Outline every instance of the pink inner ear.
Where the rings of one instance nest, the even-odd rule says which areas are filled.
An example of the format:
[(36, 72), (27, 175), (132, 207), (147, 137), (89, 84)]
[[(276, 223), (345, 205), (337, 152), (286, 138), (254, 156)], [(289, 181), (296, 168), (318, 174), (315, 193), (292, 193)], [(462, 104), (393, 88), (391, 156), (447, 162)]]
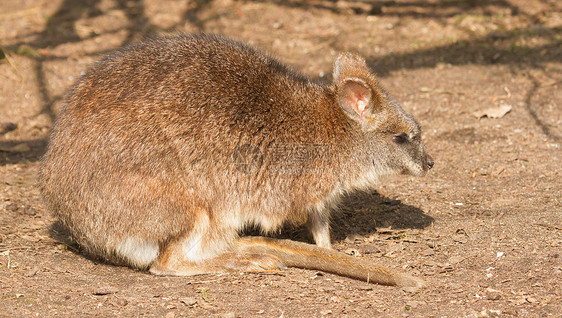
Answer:
[(367, 87), (365, 83), (351, 80), (345, 84), (343, 92), (343, 106), (359, 115), (362, 119), (364, 116), (367, 108), (370, 102), (372, 95), (370, 88)]
[(364, 115), (365, 109), (366, 111), (367, 102), (366, 102), (363, 100), (359, 100), (356, 102), (357, 108), (357, 113), (361, 116), (359, 117), (363, 117)]

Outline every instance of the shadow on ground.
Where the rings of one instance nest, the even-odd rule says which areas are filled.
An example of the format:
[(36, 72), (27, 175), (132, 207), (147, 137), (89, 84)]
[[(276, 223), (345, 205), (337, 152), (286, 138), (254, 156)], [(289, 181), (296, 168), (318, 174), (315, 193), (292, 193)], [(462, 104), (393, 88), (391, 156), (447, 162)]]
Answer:
[(380, 1), (366, 0), (344, 1), (333, 0), (319, 1), (297, 0), (251, 0), (250, 2), (254, 2), (273, 3), (279, 5), (296, 8), (309, 9), (326, 9), (338, 13), (349, 13), (362, 14), (408, 16), (437, 18), (448, 17), (463, 13), (467, 10), (476, 8), (480, 8), (485, 15), (493, 15), (494, 11), (489, 9), (491, 6), (510, 9), (511, 14), (519, 14), (519, 8), (504, 0), (494, 0), (490, 1), (480, 0), (454, 1), (432, 1), (418, 0), (402, 1), (386, 0)]
[[(40, 160), (42, 156), (46, 149), (47, 141), (44, 137), (39, 139), (36, 139), (20, 141), (17, 142), (13, 141), (0, 141), (0, 166), (11, 164), (15, 164), (25, 162), (35, 162)], [(25, 151), (17, 151), (17, 146), (24, 144), (30, 149)], [(15, 150), (5, 151), (10, 149), (14, 149)]]
[[(391, 228), (392, 230), (423, 229), (433, 224), (434, 218), (424, 213), (420, 208), (402, 203), (403, 202), (382, 196), (375, 191), (357, 191), (346, 196), (338, 207), (332, 212), (331, 229), (331, 235), (332, 241), (341, 241), (349, 236), (356, 235), (367, 237), (373, 234), (377, 233), (377, 228)], [(295, 227), (286, 226), (279, 234), (274, 236), (279, 238), (290, 239), (312, 243), (314, 242), (309, 231), (305, 226)], [(259, 231), (253, 229), (243, 233), (246, 235), (260, 235)]]

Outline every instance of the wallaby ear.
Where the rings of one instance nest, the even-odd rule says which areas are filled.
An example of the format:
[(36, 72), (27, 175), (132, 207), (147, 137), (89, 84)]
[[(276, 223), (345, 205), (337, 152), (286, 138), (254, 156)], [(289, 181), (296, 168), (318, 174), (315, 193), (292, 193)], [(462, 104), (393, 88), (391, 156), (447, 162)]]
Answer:
[(366, 114), (372, 112), (373, 102), (373, 91), (364, 80), (357, 78), (346, 78), (339, 88), (338, 95), (338, 102), (341, 108), (347, 112), (353, 119), (364, 119)]
[(339, 106), (352, 118), (356, 120), (364, 120), (366, 116), (371, 115), (375, 112), (375, 107), (381, 103), (381, 94), (376, 79), (367, 65), (366, 61), (360, 56), (350, 53), (343, 53), (338, 56), (334, 64), (333, 78), (337, 93)]
[(336, 59), (334, 65), (333, 76), (334, 82), (339, 82), (343, 74), (348, 72), (353, 69), (358, 70), (368, 71), (368, 67), (365, 60), (361, 57), (357, 55), (350, 53), (341, 53)]

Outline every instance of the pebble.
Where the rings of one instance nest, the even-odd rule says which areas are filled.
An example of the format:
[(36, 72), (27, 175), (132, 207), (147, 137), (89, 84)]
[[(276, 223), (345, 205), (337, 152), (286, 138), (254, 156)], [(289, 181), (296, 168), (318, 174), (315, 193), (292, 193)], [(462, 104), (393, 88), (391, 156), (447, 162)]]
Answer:
[(11, 122), (1, 122), (0, 125), (0, 134), (4, 134), (11, 131), (16, 129), (17, 127), (17, 125)]
[(103, 286), (105, 287), (100, 287), (94, 290), (92, 293), (94, 295), (100, 296), (105, 295), (114, 294), (118, 292), (119, 290), (118, 288), (110, 286)]
[(40, 270), (41, 269), (37, 266), (34, 267), (25, 273), (26, 278), (27, 277), (31, 277), (36, 275)]
[(191, 297), (183, 297), (178, 300), (188, 306), (192, 306), (196, 304), (197, 302), (197, 300), (195, 298)]

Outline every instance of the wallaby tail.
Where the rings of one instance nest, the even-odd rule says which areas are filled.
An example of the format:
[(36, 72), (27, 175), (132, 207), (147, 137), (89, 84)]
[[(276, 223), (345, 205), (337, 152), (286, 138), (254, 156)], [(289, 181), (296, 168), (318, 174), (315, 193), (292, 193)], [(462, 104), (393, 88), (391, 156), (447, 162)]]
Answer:
[(263, 237), (244, 237), (237, 240), (237, 247), (239, 251), (250, 253), (265, 253), (273, 255), (279, 258), (284, 265), (290, 267), (318, 270), (365, 281), (371, 283), (404, 287), (423, 287), (425, 284), (423, 280), (401, 273), (392, 270), (358, 258), (346, 255), (337, 251), (318, 247), (310, 244), (288, 240), (275, 239)]

